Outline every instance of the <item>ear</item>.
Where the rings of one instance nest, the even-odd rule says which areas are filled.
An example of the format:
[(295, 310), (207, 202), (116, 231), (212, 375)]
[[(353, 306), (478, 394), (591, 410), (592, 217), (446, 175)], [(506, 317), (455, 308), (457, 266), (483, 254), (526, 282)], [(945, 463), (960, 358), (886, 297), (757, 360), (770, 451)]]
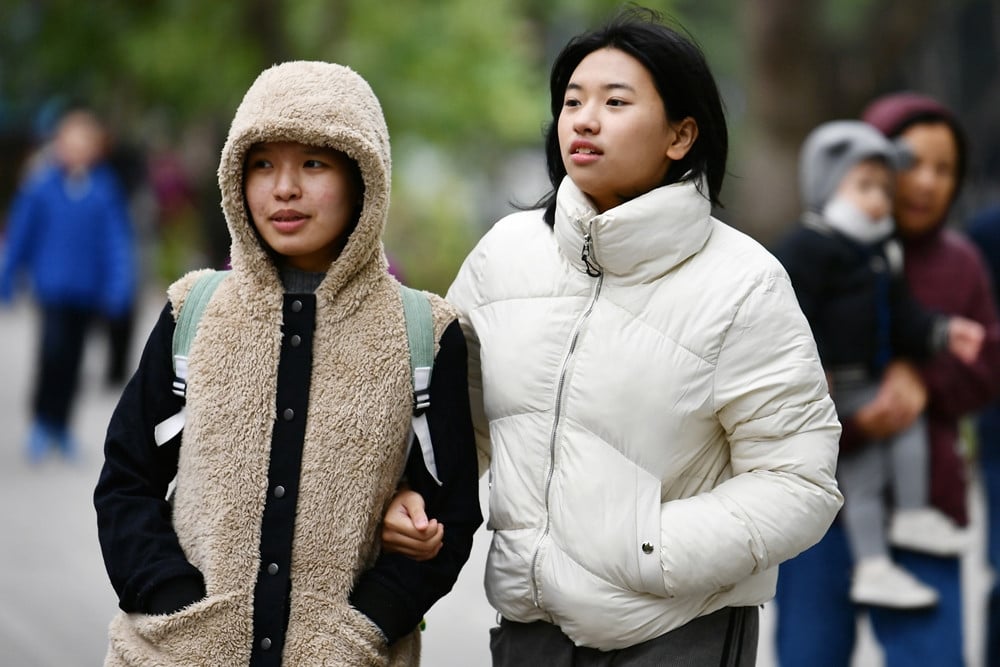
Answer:
[(684, 158), (698, 137), (698, 127), (696, 122), (693, 118), (689, 116), (675, 123), (672, 123), (670, 127), (673, 133), (673, 137), (667, 147), (666, 156), (673, 161), (677, 161)]

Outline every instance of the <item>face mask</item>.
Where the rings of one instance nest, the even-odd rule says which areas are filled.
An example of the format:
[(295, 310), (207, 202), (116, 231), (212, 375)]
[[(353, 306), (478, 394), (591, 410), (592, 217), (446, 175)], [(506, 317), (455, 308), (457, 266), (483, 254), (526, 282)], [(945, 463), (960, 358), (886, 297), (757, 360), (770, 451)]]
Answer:
[(890, 235), (894, 229), (893, 220), (889, 215), (877, 220), (873, 220), (851, 201), (843, 197), (833, 197), (825, 206), (822, 211), (822, 216), (831, 227), (852, 239), (863, 244), (869, 244), (880, 240)]

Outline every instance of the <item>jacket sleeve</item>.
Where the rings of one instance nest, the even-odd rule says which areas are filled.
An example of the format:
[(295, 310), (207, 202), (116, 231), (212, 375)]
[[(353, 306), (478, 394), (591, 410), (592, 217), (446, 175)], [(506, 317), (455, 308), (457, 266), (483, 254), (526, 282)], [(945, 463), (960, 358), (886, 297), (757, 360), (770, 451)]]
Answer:
[(480, 355), (480, 343), (476, 332), (469, 319), (468, 314), (481, 299), (479, 286), (484, 284), (483, 266), (484, 254), (481, 244), (472, 251), (463, 264), (455, 280), (449, 289), (446, 298), (459, 312), (459, 319), (465, 338), (468, 355), (468, 381), (470, 408), (474, 428), (479, 471), (480, 476), (485, 474), (490, 465), (492, 450), (488, 420), (485, 413)]
[(965, 261), (968, 274), (967, 282), (969, 289), (956, 298), (954, 311), (948, 314), (960, 315), (981, 323), (987, 331), (981, 351), (976, 361), (970, 365), (965, 364), (948, 352), (942, 353), (920, 367), (921, 374), (928, 389), (930, 410), (937, 414), (953, 419), (957, 419), (983, 407), (1000, 395), (1000, 324), (989, 281), (989, 274), (978, 252), (970, 245)]
[[(147, 341), (137, 371), (126, 386), (110, 420), (104, 447), (105, 459), (94, 494), (99, 539), (110, 580), (119, 597), (119, 606), (126, 612), (162, 613), (178, 609), (205, 588), (202, 575), (186, 558), (172, 524), (171, 507), (167, 500), (168, 487), (176, 474), (181, 435), (177, 436), (160, 447), (156, 446), (153, 435), (154, 425), (179, 411), (183, 401), (171, 391), (173, 376), (171, 350), (174, 322), (169, 303), (163, 310)], [(193, 591), (182, 600), (177, 598), (178, 592)]]
[(946, 348), (948, 341), (947, 334), (948, 318), (924, 307), (914, 299), (902, 274), (891, 275), (889, 287), (889, 297), (891, 317), (891, 335), (893, 354), (897, 357), (905, 357), (914, 361), (926, 361)]
[(39, 219), (36, 208), (36, 198), (29, 182), (15, 197), (11, 205), (6, 228), (5, 249), (2, 266), (0, 266), (0, 301), (11, 301), (18, 287), (17, 283), (21, 273), (31, 262), (39, 231), (39, 225), (32, 222)]
[(741, 303), (723, 339), (715, 366), (714, 399), (716, 415), (729, 443), (732, 476), (707, 493), (665, 503), (661, 506), (662, 553), (665, 589), (675, 595), (717, 591), (778, 565), (819, 541), (832, 522), (843, 501), (835, 477), (840, 427), (810, 332), (786, 276), (776, 273), (752, 289)]
[(407, 465), (407, 475), (411, 488), (424, 496), (428, 516), (441, 522), (445, 528), (443, 547), (436, 557), (428, 561), (419, 562), (398, 554), (380, 554), (372, 569), (362, 574), (351, 594), (351, 604), (375, 622), (391, 643), (413, 630), (433, 604), (451, 590), (471, 551), (474, 534), (482, 522), (475, 446), (469, 407), (465, 342), (458, 321), (453, 321), (443, 333), (431, 378), (431, 404), (426, 414), (442, 487), (435, 483), (425, 468), (419, 445), (414, 443)]
[(132, 223), (127, 206), (127, 198), (109, 169), (104, 173), (107, 180), (105, 208), (107, 212), (105, 223), (104, 251), (106, 255), (104, 264), (105, 272), (101, 307), (106, 316), (119, 317), (128, 312), (132, 305), (136, 286), (136, 268), (134, 264), (133, 235)]
[(825, 352), (823, 348), (825, 341), (815, 325), (819, 317), (824, 293), (824, 278), (828, 273), (829, 259), (820, 251), (824, 248), (824, 243), (819, 243), (804, 230), (798, 228), (775, 247), (774, 253), (789, 275), (796, 299), (811, 328), (822, 358)]

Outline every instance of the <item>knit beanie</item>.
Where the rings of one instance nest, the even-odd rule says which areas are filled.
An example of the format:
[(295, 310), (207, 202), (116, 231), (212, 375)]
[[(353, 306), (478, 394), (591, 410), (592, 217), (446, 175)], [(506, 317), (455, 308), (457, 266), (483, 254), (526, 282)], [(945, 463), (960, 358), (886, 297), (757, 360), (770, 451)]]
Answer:
[(883, 160), (889, 168), (894, 170), (908, 165), (909, 153), (893, 144), (877, 129), (865, 122), (850, 120), (840, 120), (825, 123), (817, 127), (807, 137), (800, 152), (799, 169), (799, 178), (802, 201), (806, 210), (820, 212), (838, 188), (846, 173), (861, 161), (874, 158)]
[(872, 101), (863, 111), (861, 117), (863, 121), (869, 123), (891, 139), (896, 138), (913, 124), (924, 122), (944, 122), (951, 128), (958, 150), (958, 163), (956, 199), (966, 173), (967, 147), (965, 136), (958, 119), (954, 112), (936, 99), (923, 94), (912, 92), (898, 92), (881, 96)]

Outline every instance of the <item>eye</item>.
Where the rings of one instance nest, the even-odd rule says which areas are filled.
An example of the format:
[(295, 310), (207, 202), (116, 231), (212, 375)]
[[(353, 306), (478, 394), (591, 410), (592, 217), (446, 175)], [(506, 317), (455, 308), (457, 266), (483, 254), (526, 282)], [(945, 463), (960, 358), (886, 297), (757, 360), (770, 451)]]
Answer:
[(618, 98), (612, 98), (607, 101), (607, 106), (617, 107), (621, 107), (627, 105), (627, 103), (625, 100)]
[(954, 172), (952, 165), (945, 163), (937, 163), (935, 166), (935, 172), (938, 176), (945, 177), (950, 177)]
[(270, 161), (264, 158), (255, 158), (251, 157), (248, 161), (247, 167), (250, 169), (263, 169), (271, 167), (272, 165)]
[(563, 105), (565, 107), (576, 107), (580, 106), (580, 101), (574, 98), (565, 98)]
[(309, 159), (304, 162), (304, 167), (311, 169), (315, 169), (325, 167), (325, 163), (318, 159), (312, 158), (314, 159)]

